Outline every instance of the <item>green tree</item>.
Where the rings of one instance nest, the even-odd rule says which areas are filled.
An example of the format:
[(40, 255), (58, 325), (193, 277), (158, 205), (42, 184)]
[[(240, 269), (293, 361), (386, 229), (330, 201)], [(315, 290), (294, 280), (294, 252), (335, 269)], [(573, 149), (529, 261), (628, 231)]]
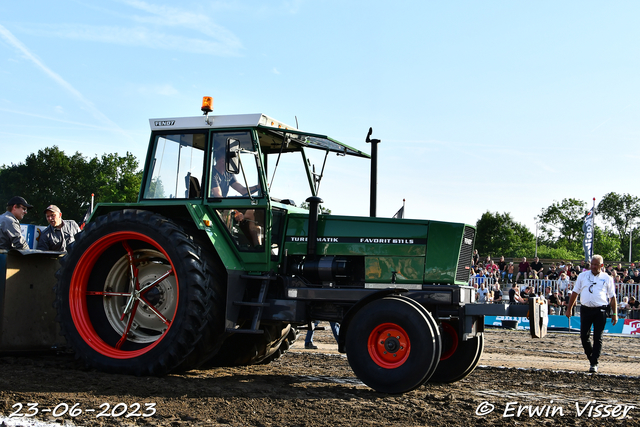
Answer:
[[(322, 214), (326, 215), (330, 215), (331, 214), (331, 210), (326, 208), (321, 205), (319, 205), (321, 213)], [(305, 201), (301, 203), (300, 207), (304, 209), (309, 210), (309, 203)]]
[(633, 225), (637, 221), (640, 216), (640, 198), (627, 194), (618, 194), (614, 192), (610, 192), (604, 196), (597, 206), (597, 214), (611, 225), (618, 235), (620, 252), (628, 257), (629, 251), (629, 240)]
[(565, 247), (555, 248), (550, 247), (545, 245), (539, 245), (537, 253), (539, 258), (555, 259), (574, 260), (582, 259), (584, 258), (583, 254), (567, 250)]
[(88, 160), (79, 153), (68, 156), (56, 146), (48, 147), (28, 156), (24, 163), (5, 165), (0, 168), (0, 200), (6, 201), (17, 194), (26, 198), (28, 202), (34, 206), (24, 218), (23, 223), (45, 224), (44, 209), (51, 204), (57, 205), (63, 213), (63, 218), (82, 221), (93, 192), (96, 202), (136, 202), (141, 180), (141, 172), (137, 171), (138, 163), (135, 157), (129, 153), (122, 157), (112, 154), (108, 154)]
[(541, 234), (540, 239), (543, 243), (551, 248), (563, 248), (570, 252), (578, 253), (583, 252), (582, 246), (583, 234), (582, 226), (587, 213), (586, 202), (577, 199), (567, 198), (559, 202), (555, 202), (547, 208), (542, 210), (540, 214), (536, 218), (540, 223)]
[(487, 255), (494, 257), (500, 256), (511, 257), (517, 257), (524, 256), (531, 257), (535, 251), (535, 236), (523, 225), (513, 220), (510, 213), (492, 213), (487, 210), (476, 223), (477, 233), (475, 247), (483, 257)]
[(115, 154), (104, 154), (99, 158), (91, 159), (88, 164), (91, 173), (94, 179), (94, 184), (96, 187), (95, 193), (99, 201), (107, 203), (114, 202), (136, 202), (140, 188), (142, 175), (142, 171), (138, 171), (138, 161), (131, 153), (127, 152), (126, 156), (122, 157)]
[[(617, 262), (622, 260), (623, 254), (620, 250), (620, 241), (617, 235), (610, 230), (603, 229), (600, 227), (596, 226), (594, 232), (594, 254), (601, 254), (606, 261)], [(584, 258), (584, 252), (581, 257)]]

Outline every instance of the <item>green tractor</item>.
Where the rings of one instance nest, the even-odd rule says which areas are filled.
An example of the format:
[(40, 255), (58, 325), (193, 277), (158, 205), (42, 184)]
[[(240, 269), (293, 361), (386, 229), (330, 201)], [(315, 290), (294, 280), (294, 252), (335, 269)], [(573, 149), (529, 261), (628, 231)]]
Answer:
[[(475, 291), (468, 284), (475, 234), (474, 226), (439, 221), (331, 215), (320, 214), (318, 191), (320, 177), (308, 160), (309, 153), (348, 155), (367, 159), (371, 156), (321, 134), (304, 132), (261, 114), (215, 116), (203, 105), (204, 116), (150, 120), (151, 135), (138, 202), (133, 204), (97, 204), (89, 222), (61, 262), (56, 289), (57, 319), (66, 342), (88, 366), (104, 371), (142, 375), (159, 375), (206, 366), (269, 363), (287, 350), (296, 336), (296, 327), (316, 320), (340, 322), (339, 351), (346, 353), (353, 371), (366, 384), (379, 392), (404, 393), (428, 382), (454, 382), (472, 373), (482, 355), (484, 314), (505, 315), (505, 307), (500, 304), (475, 304)], [(271, 185), (281, 169), (293, 165), (296, 160), (303, 179), (285, 181), (283, 188), (307, 185), (309, 210), (297, 206), (291, 199), (276, 198)]]

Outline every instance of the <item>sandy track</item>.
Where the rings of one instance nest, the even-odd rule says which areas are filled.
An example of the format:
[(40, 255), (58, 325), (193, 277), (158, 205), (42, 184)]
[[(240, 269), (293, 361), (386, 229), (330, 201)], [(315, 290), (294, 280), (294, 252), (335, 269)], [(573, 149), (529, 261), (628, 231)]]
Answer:
[[(201, 370), (158, 378), (144, 378), (99, 373), (79, 368), (70, 355), (26, 357), (0, 357), (0, 418), (16, 412), (18, 403), (37, 402), (39, 409), (52, 409), (58, 405), (78, 403), (84, 413), (72, 418), (67, 414), (58, 418), (42, 412), (35, 417), (41, 420), (73, 422), (77, 425), (100, 425), (203, 426), (218, 425), (293, 426), (358, 425), (367, 426), (390, 425), (406, 426), (511, 425), (610, 425), (640, 425), (640, 377), (640, 338), (606, 337), (600, 375), (593, 375), (583, 372), (588, 367), (577, 334), (551, 334), (547, 339), (531, 341), (526, 332), (493, 329), (486, 332), (485, 352), (478, 369), (464, 380), (451, 384), (428, 384), (403, 395), (389, 395), (374, 392), (355, 378), (344, 355), (339, 355), (330, 330), (315, 332), (319, 350), (304, 350), (304, 333), (287, 355), (269, 365)], [(154, 403), (156, 412), (152, 417), (96, 416), (102, 405), (109, 404), (111, 411), (119, 403), (126, 405), (130, 414), (137, 404)], [(608, 418), (593, 417), (610, 404)], [(555, 414), (544, 414), (545, 408), (555, 408)], [(520, 416), (510, 416), (522, 407)], [(620, 411), (610, 416), (617, 404)], [(487, 415), (477, 415), (492, 408)], [(99, 409), (89, 413), (85, 409)]]

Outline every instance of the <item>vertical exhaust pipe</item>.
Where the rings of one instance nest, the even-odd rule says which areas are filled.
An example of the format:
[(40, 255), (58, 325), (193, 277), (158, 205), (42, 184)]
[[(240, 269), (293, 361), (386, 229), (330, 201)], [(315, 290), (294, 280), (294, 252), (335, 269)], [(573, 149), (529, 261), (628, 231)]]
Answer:
[(371, 163), (371, 171), (370, 194), (370, 217), (376, 217), (377, 189), (377, 144), (381, 142), (380, 140), (376, 139), (370, 139), (372, 132), (371, 126), (366, 138), (366, 142), (372, 144)]
[(319, 204), (324, 202), (321, 198), (316, 196), (313, 196), (306, 199), (309, 204), (308, 236), (307, 247), (307, 255), (312, 257), (316, 255), (317, 237), (317, 226), (318, 220)]

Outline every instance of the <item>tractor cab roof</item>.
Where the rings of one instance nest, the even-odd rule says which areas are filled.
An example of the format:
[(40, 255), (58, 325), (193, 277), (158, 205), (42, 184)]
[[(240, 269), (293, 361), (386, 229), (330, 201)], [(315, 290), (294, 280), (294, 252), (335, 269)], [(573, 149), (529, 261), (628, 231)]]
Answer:
[(248, 127), (257, 128), (260, 136), (260, 143), (262, 151), (266, 154), (272, 153), (298, 151), (303, 147), (335, 152), (340, 155), (350, 155), (359, 157), (370, 158), (368, 154), (333, 139), (325, 135), (301, 131), (263, 114), (258, 113), (252, 114), (184, 117), (157, 119), (149, 119), (151, 131), (193, 130), (200, 129), (228, 129)]

